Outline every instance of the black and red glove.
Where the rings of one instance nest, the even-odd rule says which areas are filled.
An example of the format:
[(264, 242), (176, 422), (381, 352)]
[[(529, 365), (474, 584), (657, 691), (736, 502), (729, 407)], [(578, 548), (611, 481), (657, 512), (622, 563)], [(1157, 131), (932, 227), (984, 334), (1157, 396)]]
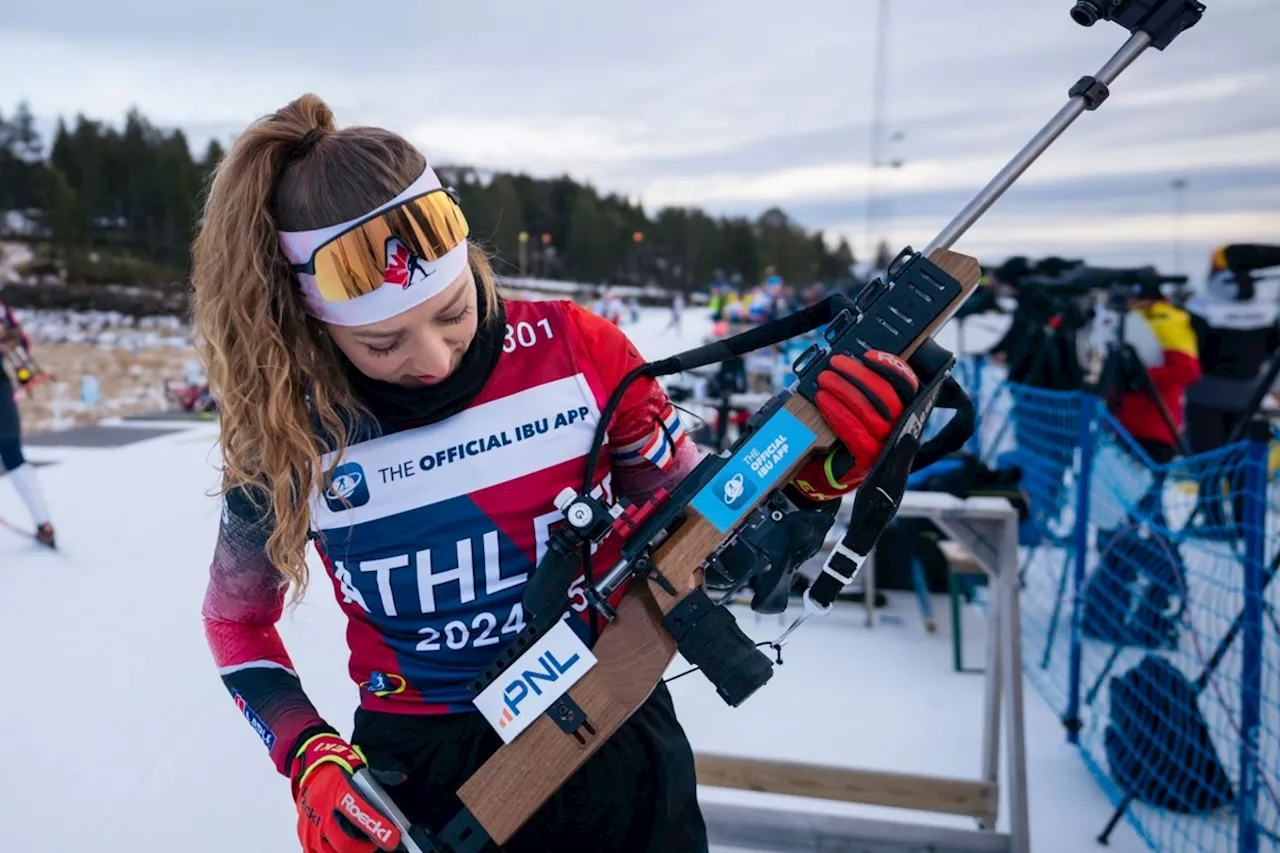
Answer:
[(394, 852), (401, 844), (401, 834), (394, 822), (372, 805), (354, 785), (352, 775), (367, 764), (359, 751), (336, 735), (324, 733), (308, 738), (298, 749), (291, 765), (292, 789), (298, 812), (298, 834), (304, 853), (373, 853), (378, 850)]
[(839, 438), (840, 444), (828, 454), (811, 459), (793, 477), (792, 484), (806, 498), (819, 502), (838, 499), (861, 484), (883, 449), (898, 420), (919, 391), (919, 381), (912, 369), (900, 357), (873, 349), (858, 359), (839, 354), (832, 358), (829, 367), (820, 373), (815, 402), (823, 418)]

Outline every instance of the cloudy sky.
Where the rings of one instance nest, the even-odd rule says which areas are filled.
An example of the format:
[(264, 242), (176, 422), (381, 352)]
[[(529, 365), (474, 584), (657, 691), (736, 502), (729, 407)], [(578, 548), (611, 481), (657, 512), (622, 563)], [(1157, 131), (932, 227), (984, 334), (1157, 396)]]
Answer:
[[(382, 124), (410, 137), (435, 161), (572, 176), (643, 200), (646, 205), (693, 204), (717, 213), (756, 213), (778, 204), (807, 226), (848, 237), (857, 251), (865, 251), (877, 0), (595, 0), (350, 3), (284, 0), (68, 0), (62, 3), (9, 3), (0, 22), (0, 111), (26, 97), (44, 124), (78, 112), (118, 122), (134, 104), (157, 124), (183, 127), (199, 151), (212, 135), (227, 141), (249, 122), (308, 90), (331, 103), (341, 124)], [(1219, 241), (1280, 241), (1280, 1), (1205, 0), (1209, 11), (1165, 53), (1150, 51), (1117, 81), (1107, 104), (1084, 116), (955, 248), (994, 261), (1011, 254), (1059, 253), (1111, 264), (1152, 262), (1199, 276)], [(1071, 0), (889, 0), (886, 135), (901, 133), (886, 153), (902, 167), (877, 171), (879, 195), (872, 231), (894, 245), (924, 245), (1066, 100), (1066, 91), (1079, 77), (1096, 71), (1127, 37), (1115, 24), (1079, 28), (1068, 16)], [(1173, 180), (1186, 179), (1181, 251), (1176, 251)]]

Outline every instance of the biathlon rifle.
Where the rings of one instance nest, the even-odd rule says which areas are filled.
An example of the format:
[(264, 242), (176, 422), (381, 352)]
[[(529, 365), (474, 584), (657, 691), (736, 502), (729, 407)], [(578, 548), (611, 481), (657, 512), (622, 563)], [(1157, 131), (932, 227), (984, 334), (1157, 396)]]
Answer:
[[(12, 364), (19, 387), (19, 391), (24, 390), (29, 394), (34, 386), (53, 377), (42, 369), (31, 354), (29, 347), (29, 341), (21, 325), (10, 309), (5, 306), (0, 306), (0, 331), (18, 340), (14, 345), (5, 346), (0, 341), (0, 362), (7, 360)], [(15, 399), (19, 392), (14, 392)]]
[[(774, 644), (779, 647), (805, 618), (828, 612), (841, 589), (850, 582), (897, 509), (910, 470), (965, 439), (972, 426), (959, 416), (922, 449), (924, 423), (938, 405), (973, 411), (950, 373), (956, 359), (931, 337), (954, 314), (980, 280), (979, 263), (949, 249), (1077, 117), (1102, 105), (1115, 78), (1149, 47), (1162, 50), (1203, 15), (1204, 6), (1195, 0), (1078, 0), (1070, 14), (1081, 26), (1111, 19), (1132, 33), (1122, 48), (1094, 75), (1084, 77), (1070, 89), (1070, 100), (921, 252), (903, 249), (882, 279), (870, 282), (853, 300), (839, 296), (773, 323), (639, 368), (624, 378), (602, 412), (580, 493), (567, 490), (555, 502), (568, 523), (558, 526), (522, 596), (527, 627), (474, 683), (476, 705), (505, 742), (456, 792), (464, 807), (443, 828), (413, 826), (366, 768), (356, 773), (355, 783), (401, 827), (407, 853), (479, 853), (491, 844), (504, 845), (649, 696), (678, 652), (702, 671), (729, 705), (736, 706), (769, 680), (774, 662), (741, 632), (732, 613), (708, 596), (706, 578), (723, 575), (726, 563), (752, 563), (756, 588), (753, 607), (786, 590), (787, 567), (771, 566), (761, 542), (799, 509), (782, 488), (809, 458), (829, 452), (838, 441), (813, 404), (817, 377), (835, 355), (880, 350), (908, 361), (922, 381), (920, 393), (902, 417), (867, 478), (854, 494), (849, 528), (804, 596), (803, 613)], [(713, 363), (825, 325), (823, 338), (795, 361), (796, 382), (763, 405), (731, 448), (705, 459), (677, 485), (638, 505), (607, 504), (589, 490), (606, 429), (628, 384), (641, 377), (658, 377)], [(591, 618), (608, 622), (590, 649), (569, 626), (568, 588), (582, 571)], [(590, 549), (612, 536), (621, 540), (621, 558), (597, 579), (590, 568)]]

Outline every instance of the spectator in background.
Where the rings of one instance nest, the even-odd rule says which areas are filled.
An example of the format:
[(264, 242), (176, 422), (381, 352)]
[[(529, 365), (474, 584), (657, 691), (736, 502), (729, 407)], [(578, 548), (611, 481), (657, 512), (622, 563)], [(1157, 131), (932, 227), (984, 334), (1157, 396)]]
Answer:
[(732, 289), (726, 294), (724, 304), (724, 318), (731, 324), (739, 324), (744, 322), (744, 302), (743, 298), (736, 289)]
[[(1125, 347), (1119, 354), (1117, 385), (1112, 391), (1108, 403), (1116, 419), (1150, 460), (1160, 467), (1151, 471), (1152, 481), (1135, 506), (1136, 512), (1161, 526), (1167, 526), (1164, 513), (1165, 466), (1178, 456), (1183, 418), (1185, 389), (1200, 377), (1200, 368), (1196, 341), (1187, 313), (1167, 302), (1157, 283), (1144, 283), (1133, 286), (1134, 295), (1123, 318)], [(1148, 468), (1147, 459), (1134, 458), (1139, 468)], [(1118, 447), (1135, 456), (1124, 441)], [(1144, 371), (1150, 382), (1142, 381)]]
[(44, 496), (33, 466), (26, 462), (22, 449), (20, 420), (15, 398), (15, 391), (7, 372), (6, 363), (30, 351), (30, 341), (10, 308), (0, 302), (0, 464), (27, 507), (35, 526), (35, 539), (51, 548), (55, 546), (55, 538)]
[(729, 288), (725, 280), (723, 271), (715, 268), (711, 281), (708, 286), (709, 296), (708, 306), (710, 317), (714, 324), (724, 319), (723, 313), (726, 294)]
[(713, 285), (710, 292), (709, 297), (708, 307), (710, 318), (713, 323), (719, 323), (724, 317), (724, 311), (726, 299), (726, 293), (724, 287)]
[[(1122, 360), (1122, 387), (1115, 401), (1114, 413), (1117, 419), (1155, 463), (1166, 464), (1177, 456), (1177, 437), (1170, 427), (1179, 432), (1183, 425), (1184, 395), (1188, 387), (1200, 378), (1201, 370), (1197, 342), (1189, 315), (1166, 300), (1157, 284), (1141, 284), (1136, 286), (1125, 323), (1137, 333), (1126, 332), (1126, 339), (1133, 340), (1149, 329), (1155, 345), (1131, 347), (1130, 353), (1137, 356), (1137, 363), (1130, 357), (1126, 366)], [(1135, 370), (1145, 370), (1156, 393), (1171, 417), (1172, 424), (1168, 423), (1143, 382), (1134, 377)]]
[[(1280, 246), (1237, 244), (1221, 247), (1213, 253), (1206, 288), (1185, 303), (1199, 346), (1203, 376), (1187, 390), (1187, 430), (1190, 447), (1197, 455), (1222, 447), (1239, 422), (1253, 413), (1246, 411), (1280, 346), (1280, 312), (1275, 293), (1259, 294), (1257, 284), (1280, 273)], [(1242, 482), (1223, 483), (1223, 476), (1210, 474), (1201, 483), (1198, 504), (1205, 527), (1225, 529), (1225, 514), (1221, 498), (1224, 486), (1237, 495), (1234, 505), (1238, 520), (1242, 511)]]

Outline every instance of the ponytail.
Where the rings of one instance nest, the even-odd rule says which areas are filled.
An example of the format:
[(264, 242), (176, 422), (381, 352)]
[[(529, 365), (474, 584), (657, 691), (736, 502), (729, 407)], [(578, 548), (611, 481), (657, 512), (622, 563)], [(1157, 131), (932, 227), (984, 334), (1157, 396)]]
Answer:
[[(323, 453), (331, 446), (344, 446), (346, 437), (339, 410), (356, 408), (329, 337), (305, 312), (277, 239), (280, 189), (330, 142), (336, 130), (332, 112), (318, 97), (308, 94), (255, 123), (238, 138), (211, 176), (202, 225), (193, 246), (193, 322), (221, 418), (222, 494), (236, 488), (272, 523), (266, 551), (273, 564), (293, 586), (295, 602), (302, 597), (308, 580), (304, 554), (310, 520), (305, 498), (314, 491)], [(313, 411), (323, 427), (317, 432)]]

